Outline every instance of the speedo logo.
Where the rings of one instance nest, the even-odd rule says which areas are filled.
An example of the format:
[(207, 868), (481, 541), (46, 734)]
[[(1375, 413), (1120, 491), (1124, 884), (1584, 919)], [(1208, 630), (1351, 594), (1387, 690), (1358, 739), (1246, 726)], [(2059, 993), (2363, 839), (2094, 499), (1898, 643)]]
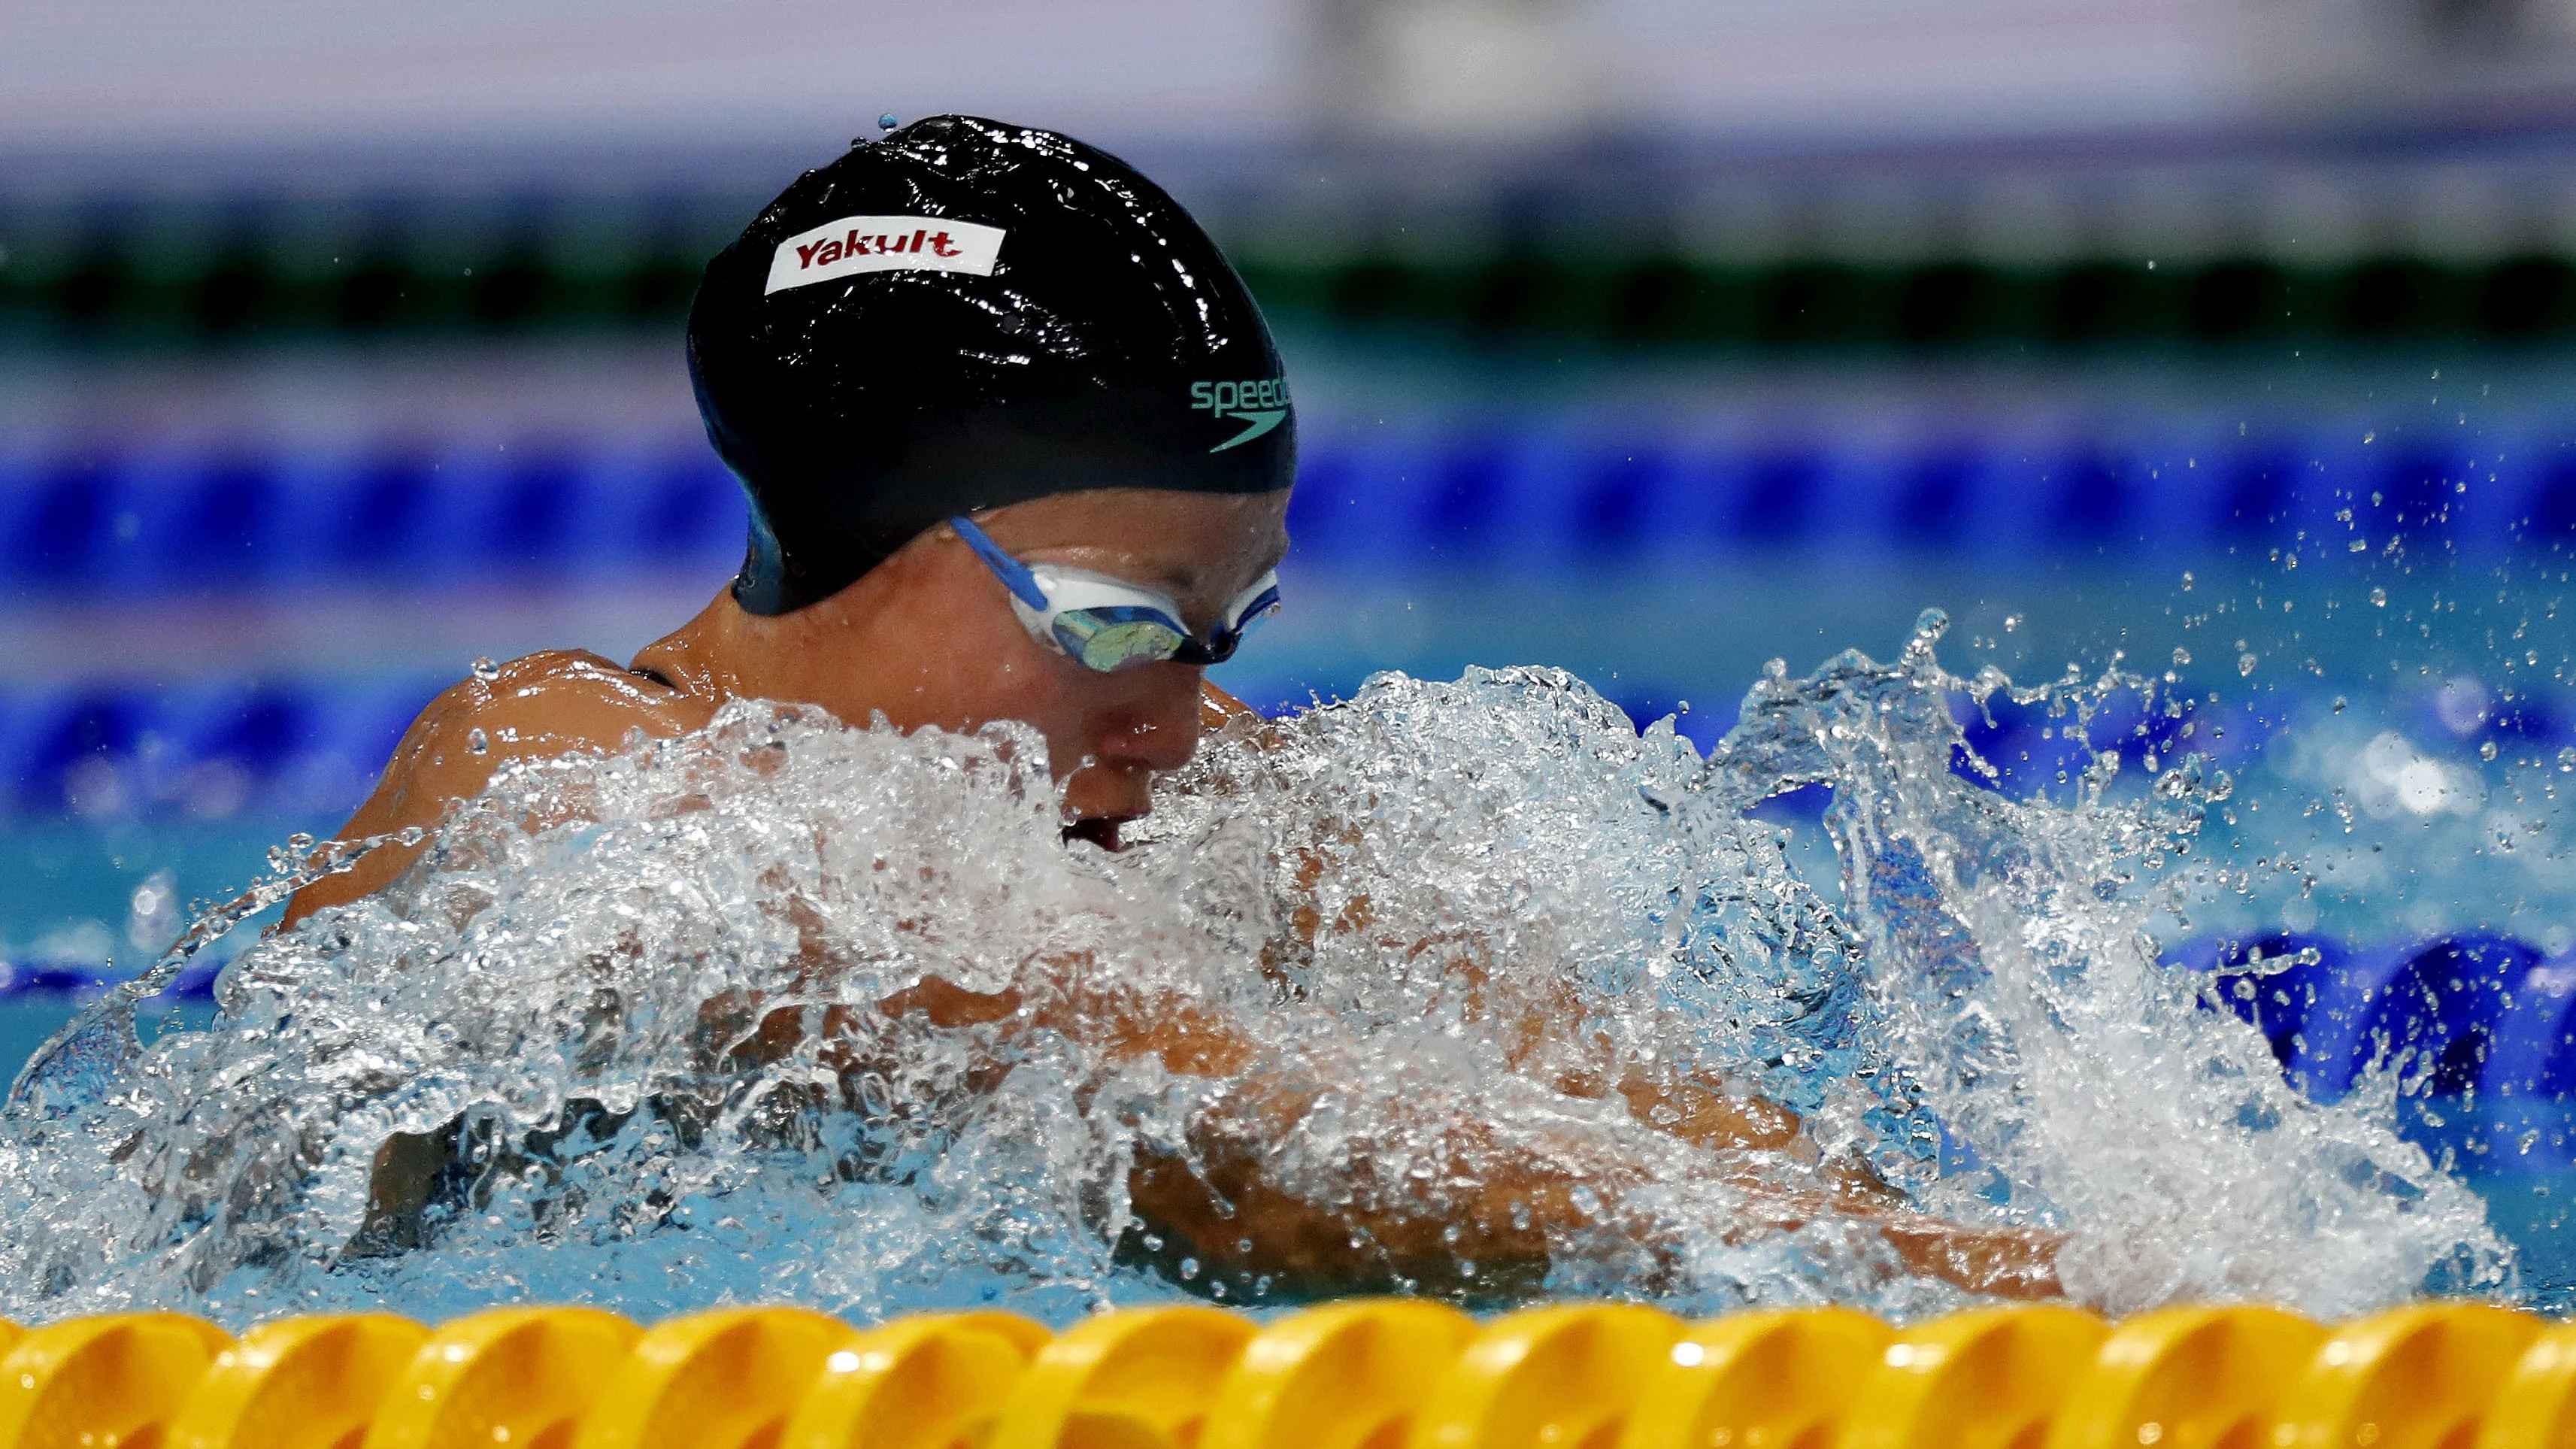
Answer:
[(1193, 410), (1210, 410), (1216, 417), (1241, 421), (1247, 425), (1241, 432), (1211, 448), (1209, 452), (1224, 451), (1257, 438), (1276, 428), (1286, 417), (1291, 403), (1284, 377), (1233, 381), (1199, 381), (1189, 385)]
[(991, 275), (1006, 231), (1000, 228), (966, 222), (914, 216), (852, 216), (782, 240), (774, 253), (764, 294), (863, 273), (899, 270), (929, 270)]

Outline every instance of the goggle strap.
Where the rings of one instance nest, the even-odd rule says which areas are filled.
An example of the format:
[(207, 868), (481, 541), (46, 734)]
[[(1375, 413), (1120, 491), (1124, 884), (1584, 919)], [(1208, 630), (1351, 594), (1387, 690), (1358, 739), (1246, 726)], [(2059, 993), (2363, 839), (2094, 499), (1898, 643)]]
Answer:
[(1276, 582), (1272, 581), (1265, 586), (1255, 585), (1261, 591), (1247, 604), (1239, 610), (1222, 626), (1221, 633), (1239, 635), (1248, 624), (1280, 604), (1280, 594)]
[(1006, 586), (1015, 597), (1031, 609), (1042, 614), (1049, 609), (1048, 599), (1028, 567), (1004, 551), (967, 517), (957, 514), (949, 520), (951, 527)]

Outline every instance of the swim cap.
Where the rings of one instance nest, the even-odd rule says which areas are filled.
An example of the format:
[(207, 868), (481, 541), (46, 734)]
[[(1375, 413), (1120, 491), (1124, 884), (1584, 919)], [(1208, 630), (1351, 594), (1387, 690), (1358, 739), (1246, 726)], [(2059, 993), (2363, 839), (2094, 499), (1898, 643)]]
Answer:
[(1294, 418), (1278, 355), (1252, 296), (1206, 234), (1175, 200), (1114, 156), (1057, 133), (951, 114), (915, 122), (798, 178), (707, 266), (689, 315), (687, 343), (692, 382), (710, 440), (751, 497), (750, 545), (733, 594), (750, 613), (778, 615), (831, 596), (928, 528), (950, 516), (1070, 491), (1123, 487), (1240, 495), (1284, 489), (1294, 480)]

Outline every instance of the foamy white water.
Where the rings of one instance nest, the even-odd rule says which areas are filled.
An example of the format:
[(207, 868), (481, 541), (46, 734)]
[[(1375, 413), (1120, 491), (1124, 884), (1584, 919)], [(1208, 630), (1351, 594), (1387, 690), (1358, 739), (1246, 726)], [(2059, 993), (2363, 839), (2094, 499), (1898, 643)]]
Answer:
[[(1831, 1163), (1864, 1160), (1922, 1209), (1965, 1224), (2061, 1228), (2069, 1289), (2115, 1311), (2180, 1297), (2267, 1297), (2333, 1316), (2437, 1288), (2509, 1292), (2513, 1270), (2477, 1199), (2394, 1135), (2385, 1091), (2320, 1108), (2295, 1096), (2251, 1027), (2196, 1005), (2201, 979), (2158, 966), (2148, 926), (2178, 888), (2142, 863), (2186, 845), (2224, 784), (2186, 760), (2142, 794), (2113, 789), (2111, 756), (2069, 802), (2013, 801), (1953, 775), (1953, 699), (2008, 684), (1943, 675), (1929, 624), (1893, 666), (1847, 653), (1810, 678), (1766, 677), (1708, 761), (1663, 725), (1645, 732), (1560, 671), (1474, 671), (1452, 684), (1383, 675), (1348, 702), (1213, 738), (1124, 855), (1064, 843), (1040, 743), (1024, 729), (907, 737), (744, 702), (689, 740), (505, 771), (398, 888), (251, 948), (226, 973), (218, 1025), (135, 1048), (111, 1010), (25, 1083), (0, 1124), (0, 1190), (24, 1208), (0, 1249), (0, 1313), (24, 1320), (148, 1303), (244, 1318), (380, 1302), (429, 1318), (493, 1301), (582, 1299), (646, 1316), (719, 1301), (789, 1298), (859, 1314), (997, 1301), (1058, 1319), (1096, 1304), (1185, 1294), (1272, 1303), (1318, 1286), (1218, 1233), (1183, 1245), (1138, 1219), (1130, 1190), (1139, 1155), (1241, 1194), (1252, 1180), (1322, 1222), (1380, 1224), (1332, 1250), (1362, 1280), (1495, 1303), (1546, 1291), (1650, 1295), (1689, 1309), (1833, 1299), (1911, 1315), (1959, 1302), (1959, 1290), (1909, 1273), (1865, 1221), (1803, 1211)], [(1799, 1111), (1810, 1143), (1787, 1151), (1706, 1150), (1632, 1111), (1616, 1084), (1636, 1075), (1716, 1082)], [(1810, 781), (1833, 786), (1840, 908), (1800, 877), (1754, 803)], [(1202, 1047), (1152, 1054), (1118, 1043), (1180, 1023)], [(920, 1010), (927, 980), (1012, 997)], [(2118, 679), (2051, 686), (2078, 717)], [(1545, 1269), (1478, 1254), (1539, 1240)]]

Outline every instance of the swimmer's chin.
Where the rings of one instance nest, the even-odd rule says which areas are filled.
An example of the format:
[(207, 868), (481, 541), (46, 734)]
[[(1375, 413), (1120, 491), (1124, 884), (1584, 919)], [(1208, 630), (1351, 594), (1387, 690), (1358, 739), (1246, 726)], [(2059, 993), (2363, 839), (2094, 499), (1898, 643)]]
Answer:
[(1140, 817), (1134, 816), (1095, 816), (1074, 820), (1063, 827), (1062, 833), (1065, 843), (1087, 842), (1107, 852), (1116, 853), (1124, 848), (1120, 838), (1121, 827)]

